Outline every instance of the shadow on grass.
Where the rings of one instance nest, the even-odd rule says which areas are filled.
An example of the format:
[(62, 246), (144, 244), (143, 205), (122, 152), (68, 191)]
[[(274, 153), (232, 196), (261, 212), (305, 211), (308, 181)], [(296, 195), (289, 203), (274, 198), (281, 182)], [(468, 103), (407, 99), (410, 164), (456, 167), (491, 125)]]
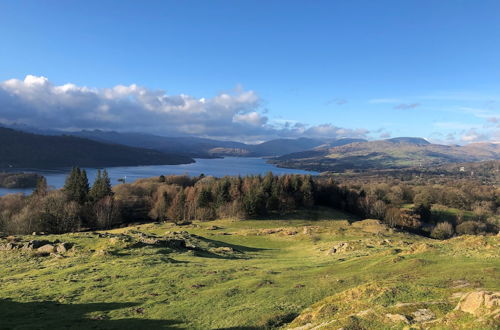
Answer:
[(258, 248), (250, 247), (242, 245), (233, 244), (203, 237), (200, 236), (199, 239), (217, 247), (229, 247), (238, 252), (244, 253), (245, 252), (256, 252), (268, 250), (270, 249), (262, 248)]
[[(281, 213), (271, 212), (266, 216), (251, 218), (246, 220), (257, 220), (270, 221), (274, 220), (289, 221), (297, 220), (302, 221), (318, 221), (327, 220), (331, 221), (342, 220), (347, 220), (351, 222), (361, 220), (361, 218), (355, 215), (339, 210), (323, 206), (316, 206), (311, 208), (304, 208), (296, 210), (289, 211), (285, 213)], [(290, 223), (291, 225), (294, 223)]]
[[(16, 302), (9, 299), (0, 299), (0, 329), (109, 329), (177, 329), (181, 321), (171, 320), (160, 320), (142, 319), (139, 315), (147, 312), (140, 308), (133, 308), (138, 305), (134, 303), (101, 303), (79, 304), (62, 304), (52, 301), (30, 302)], [(107, 314), (111, 310), (128, 308), (139, 316), (138, 318), (127, 318), (115, 320), (108, 319)]]

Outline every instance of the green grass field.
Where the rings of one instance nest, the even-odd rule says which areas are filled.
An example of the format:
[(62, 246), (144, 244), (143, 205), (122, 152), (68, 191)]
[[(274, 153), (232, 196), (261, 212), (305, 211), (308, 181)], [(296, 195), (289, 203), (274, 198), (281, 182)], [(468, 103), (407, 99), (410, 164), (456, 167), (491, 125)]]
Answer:
[[(355, 220), (344, 214), (327, 210), (318, 210), (307, 214), (297, 214), (281, 220), (263, 220), (198, 222), (181, 227), (170, 224), (146, 224), (103, 232), (19, 237), (24, 240), (37, 239), (58, 240), (73, 244), (74, 248), (63, 254), (46, 256), (23, 250), (0, 251), (0, 329), (55, 329), (62, 328), (125, 329), (187, 328), (198, 329), (257, 329), (277, 327), (297, 327), (308, 329), (318, 325), (326, 329), (356, 329), (417, 327), (442, 329), (471, 328), (495, 329), (499, 324), (491, 317), (478, 317), (468, 313), (453, 311), (463, 293), (478, 290), (500, 291), (499, 237), (465, 236), (443, 242), (393, 231), (373, 221), (349, 222)], [(144, 244), (137, 241), (144, 236), (153, 237), (180, 235), (189, 236), (193, 247), (186, 249)], [(425, 323), (417, 323), (411, 316), (418, 308), (430, 311), (435, 317)], [(405, 315), (411, 324), (390, 320), (386, 314)], [(194, 234), (172, 234), (173, 230)]]

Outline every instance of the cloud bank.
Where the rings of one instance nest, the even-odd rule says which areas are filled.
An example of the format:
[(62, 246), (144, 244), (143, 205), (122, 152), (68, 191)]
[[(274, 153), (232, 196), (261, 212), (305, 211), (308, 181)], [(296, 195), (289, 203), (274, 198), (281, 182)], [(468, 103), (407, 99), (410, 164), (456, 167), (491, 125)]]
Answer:
[(300, 136), (337, 138), (342, 137), (366, 137), (369, 131), (362, 129), (349, 129), (337, 127), (331, 124), (312, 126), (302, 123), (279, 125), (269, 120), (265, 110), (260, 111), (262, 101), (254, 91), (237, 88), (230, 92), (221, 93), (211, 98), (197, 98), (186, 94), (169, 95), (163, 90), (154, 90), (133, 84), (128, 86), (119, 85), (109, 88), (90, 88), (73, 84), (55, 85), (44, 77), (29, 75), (23, 80), (11, 79), (0, 83), (0, 124), (22, 124), (40, 128), (65, 130), (96, 129), (145, 132), (168, 136), (191, 135), (244, 140), (261, 140), (278, 137), (296, 137)]

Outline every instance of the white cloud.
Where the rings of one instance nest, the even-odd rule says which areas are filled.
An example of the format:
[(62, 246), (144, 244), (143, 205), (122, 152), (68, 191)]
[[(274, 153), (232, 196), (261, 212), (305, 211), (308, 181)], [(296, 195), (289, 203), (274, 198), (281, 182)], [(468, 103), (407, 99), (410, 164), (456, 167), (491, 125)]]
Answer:
[(70, 129), (98, 129), (124, 131), (137, 131), (171, 136), (182, 135), (194, 135), (221, 138), (230, 138), (248, 141), (282, 137), (293, 137), (304, 136), (333, 138), (348, 136), (364, 136), (366, 130), (351, 130), (328, 124), (313, 126), (295, 122), (282, 125), (262, 113), (268, 112), (261, 110), (261, 100), (256, 92), (238, 87), (233, 91), (221, 93), (211, 98), (198, 98), (187, 94), (169, 95), (165, 90), (153, 90), (134, 84), (128, 86), (120, 85), (108, 88), (92, 88), (73, 84), (55, 85), (46, 78), (29, 75), (24, 80), (12, 79), (0, 83), (0, 123), (16, 123), (42, 128), (69, 130)]
[(466, 142), (464, 143), (479, 142), (488, 141), (490, 137), (487, 135), (477, 131), (476, 129), (471, 129), (461, 136), (461, 141)]
[(234, 115), (233, 118), (233, 122), (247, 124), (255, 126), (261, 126), (267, 123), (268, 118), (255, 111), (252, 112), (246, 113), (239, 113)]

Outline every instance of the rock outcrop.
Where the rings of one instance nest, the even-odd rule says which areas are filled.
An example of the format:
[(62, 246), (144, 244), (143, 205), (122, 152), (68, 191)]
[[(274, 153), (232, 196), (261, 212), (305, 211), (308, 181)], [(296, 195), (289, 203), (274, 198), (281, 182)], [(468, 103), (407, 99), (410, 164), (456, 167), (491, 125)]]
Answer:
[(484, 291), (475, 291), (464, 295), (459, 302), (455, 309), (464, 312), (472, 314), (479, 317), (486, 316), (491, 316), (495, 318), (500, 318), (500, 292)]

